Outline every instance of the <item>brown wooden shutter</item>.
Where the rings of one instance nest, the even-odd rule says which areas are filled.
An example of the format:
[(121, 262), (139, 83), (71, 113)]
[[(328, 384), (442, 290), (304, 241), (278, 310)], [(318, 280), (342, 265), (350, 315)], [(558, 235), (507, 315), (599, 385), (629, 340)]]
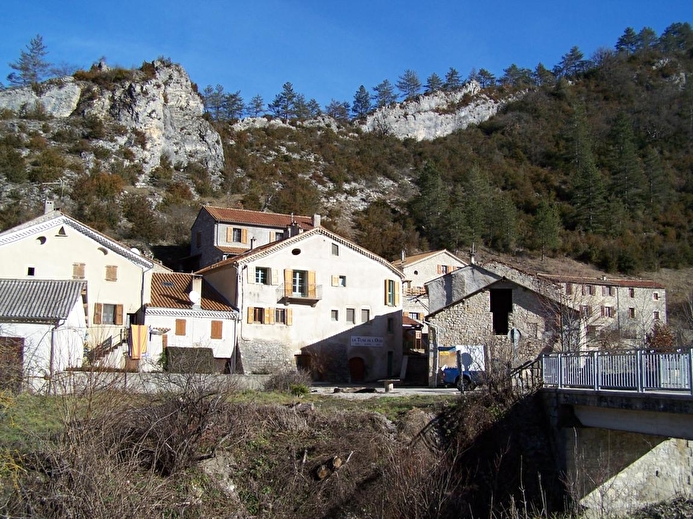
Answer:
[(226, 242), (228, 243), (232, 243), (233, 241), (233, 229), (232, 227), (228, 227), (226, 230)]
[(211, 322), (211, 333), (210, 335), (211, 339), (222, 339), (223, 321), (213, 320)]
[(115, 305), (114, 313), (115, 313), (114, 317), (115, 321), (114, 324), (118, 325), (122, 325), (123, 323), (123, 306), (122, 304), (119, 304)]
[(316, 296), (316, 272), (314, 271), (308, 271), (307, 282), (308, 280), (308, 297), (311, 298), (315, 298)]
[(286, 325), (292, 325), (293, 323), (293, 309), (291, 308), (287, 308), (286, 311)]
[(184, 319), (176, 319), (175, 324), (175, 334), (178, 336), (184, 336), (186, 333), (186, 320)]
[(436, 266), (437, 270), (437, 274), (442, 274), (442, 265), (438, 265)]
[(94, 312), (93, 323), (96, 324), (101, 324), (102, 318), (102, 304), (100, 303), (95, 303), (94, 308)]
[(242, 228), (244, 229), (241, 229), (241, 241), (243, 244), (247, 244), (248, 242), (248, 231), (246, 228)]
[(399, 306), (400, 302), (400, 283), (395, 281), (394, 286), (394, 304), (395, 306)]
[(269, 284), (277, 286), (280, 282), (279, 270), (277, 269), (272, 269), (271, 271), (271, 275), (272, 277)]
[(339, 276), (335, 275), (332, 275), (331, 278), (331, 286), (335, 287), (338, 286), (339, 286)]
[(247, 322), (248, 324), (252, 324), (254, 321), (254, 307), (248, 307), (247, 318)]
[(83, 263), (74, 263), (73, 266), (73, 279), (84, 279), (85, 277), (85, 264)]
[(107, 265), (106, 268), (106, 280), (109, 281), (117, 281), (117, 266), (111, 265)]
[(265, 308), (263, 314), (263, 324), (273, 324), (274, 322), (274, 309), (272, 308)]
[(388, 290), (389, 285), (389, 281), (390, 280), (386, 279), (384, 281), (384, 303), (386, 306), (389, 305)]
[(292, 286), (293, 270), (289, 269), (284, 269), (284, 297), (290, 297), (292, 294)]

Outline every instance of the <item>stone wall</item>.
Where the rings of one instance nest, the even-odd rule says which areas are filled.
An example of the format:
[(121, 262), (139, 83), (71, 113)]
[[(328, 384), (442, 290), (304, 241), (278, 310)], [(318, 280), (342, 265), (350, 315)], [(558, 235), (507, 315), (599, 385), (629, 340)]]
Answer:
[(239, 363), (237, 365), (237, 369), (241, 369), (243, 374), (249, 375), (256, 374), (272, 374), (283, 370), (296, 368), (296, 359), (294, 349), (284, 344), (271, 341), (264, 341), (256, 339), (249, 341), (244, 341), (240, 339), (238, 346)]

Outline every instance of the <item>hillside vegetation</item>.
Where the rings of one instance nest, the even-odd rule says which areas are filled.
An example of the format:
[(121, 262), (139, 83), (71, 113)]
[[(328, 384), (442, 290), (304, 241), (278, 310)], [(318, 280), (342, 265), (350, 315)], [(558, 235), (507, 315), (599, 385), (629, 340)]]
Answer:
[[(188, 229), (201, 202), (289, 213), (326, 215), (325, 224), (388, 259), (434, 247), (463, 251), (473, 245), (516, 256), (568, 256), (607, 271), (631, 274), (693, 265), (691, 237), (693, 112), (693, 31), (688, 23), (674, 23), (659, 37), (646, 27), (638, 33), (628, 28), (613, 49), (602, 49), (588, 60), (574, 47), (551, 72), (540, 64), (534, 72), (511, 66), (503, 78), (473, 77), (483, 81), (480, 95), (505, 101), (499, 113), (482, 123), (428, 142), (394, 138), (385, 123), (375, 131), (364, 131), (363, 119), (282, 117), (271, 124), (234, 124), (236, 120), (205, 115), (220, 135), (224, 153), (223, 170), (211, 170), (200, 160), (176, 164), (163, 152), (152, 170), (143, 169), (128, 148), (147, 149), (134, 132), (119, 149), (102, 144), (125, 130), (107, 117), (96, 117), (88, 110), (75, 111), (66, 121), (52, 119), (38, 108), (18, 114), (5, 110), (0, 126), (0, 223), (4, 229), (37, 214), (46, 195), (59, 198), (61, 207), (90, 225), (143, 246), (187, 243)], [(74, 79), (94, 82), (103, 90), (117, 83), (120, 89), (159, 68), (158, 63), (144, 65), (140, 75), (122, 72), (77, 72)]]

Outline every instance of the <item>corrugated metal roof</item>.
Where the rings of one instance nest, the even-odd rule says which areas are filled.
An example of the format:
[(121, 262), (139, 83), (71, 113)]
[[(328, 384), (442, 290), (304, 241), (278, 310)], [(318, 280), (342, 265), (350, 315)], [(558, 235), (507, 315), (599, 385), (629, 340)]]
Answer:
[[(185, 273), (153, 273), (151, 289), (151, 307), (178, 309), (191, 309), (193, 305), (188, 296), (192, 288), (192, 275)], [(208, 283), (202, 280), (202, 290), (200, 306), (203, 310), (231, 312), (235, 309)]]
[(204, 209), (218, 222), (243, 224), (285, 228), (293, 222), (298, 223), (303, 229), (311, 229), (314, 227), (313, 222), (313, 218), (309, 216), (291, 215), (231, 208), (225, 208), (210, 206), (205, 206)]
[(0, 319), (43, 321), (51, 321), (67, 318), (76, 303), (81, 297), (82, 292), (86, 290), (86, 281), (80, 280), (29, 280), (1, 279), (0, 284)]

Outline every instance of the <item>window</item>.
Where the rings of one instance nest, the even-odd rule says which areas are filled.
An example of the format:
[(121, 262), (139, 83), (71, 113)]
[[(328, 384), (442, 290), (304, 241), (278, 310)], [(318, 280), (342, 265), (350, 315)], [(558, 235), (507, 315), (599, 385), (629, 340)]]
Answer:
[(587, 305), (581, 305), (580, 308), (580, 314), (583, 318), (587, 318), (591, 317), (592, 311), (591, 306)]
[(211, 322), (211, 329), (210, 338), (213, 339), (222, 339), (223, 325), (223, 321), (213, 320)]
[(355, 309), (353, 308), (347, 308), (346, 311), (346, 320), (348, 323), (355, 324)]
[(276, 308), (275, 311), (275, 323), (280, 324), (287, 324), (287, 310), (283, 308)]
[(391, 317), (390, 316), (387, 320), (387, 332), (389, 333), (393, 333), (394, 331), (394, 319)]
[(260, 267), (255, 267), (255, 283), (259, 284), (270, 285), (270, 272), (268, 268)]
[(334, 243), (332, 245), (332, 255), (335, 256), (339, 256), (339, 245)]
[(338, 321), (339, 319), (339, 315), (338, 310), (334, 309), (332, 310), (331, 311), (331, 321)]
[(230, 241), (237, 242), (241, 242), (242, 240), (242, 229), (238, 228), (233, 228), (232, 231), (232, 240)]
[(628, 310), (628, 317), (632, 319), (636, 317), (636, 315), (635, 308), (631, 307)]
[(653, 300), (659, 300), (659, 296), (658, 292), (654, 292), (653, 295)]
[(275, 233), (274, 239), (275, 241), (279, 241), (283, 239), (284, 237), (284, 233), (279, 231)]
[(417, 312), (409, 312), (409, 316), (411, 319), (418, 320), (420, 319), (420, 314)]
[(84, 279), (85, 277), (85, 264), (83, 263), (73, 263), (73, 271), (72, 278), (75, 279)]
[(385, 305), (390, 306), (395, 306), (399, 305), (399, 284), (394, 280), (385, 280)]
[(593, 285), (583, 285), (582, 288), (582, 295), (595, 295), (595, 286)]
[(602, 317), (614, 318), (614, 308), (610, 306), (602, 306)]
[(597, 326), (591, 325), (587, 327), (587, 338), (591, 340), (593, 340), (597, 338), (598, 334), (598, 330)]
[(28, 267), (27, 270), (27, 276), (34, 276), (35, 274), (35, 267)]
[(346, 276), (342, 275), (340, 275), (338, 281), (338, 286), (342, 287), (346, 287)]
[(655, 321), (659, 321), (660, 319), (660, 312), (658, 311), (654, 311), (653, 314), (653, 318)]
[(253, 309), (253, 318), (252, 322), (257, 323), (263, 323), (265, 319), (265, 309), (263, 308), (256, 307), (254, 308)]
[(175, 335), (178, 336), (182, 336), (186, 335), (186, 320), (184, 319), (176, 319), (175, 322)]
[(566, 283), (566, 294), (571, 295), (573, 294), (573, 284), (571, 283)]
[(364, 323), (369, 323), (370, 321), (370, 310), (368, 309), (362, 309), (361, 312), (361, 322)]
[(634, 298), (635, 296), (635, 289), (633, 288), (629, 288), (629, 296), (630, 298)]
[(93, 324), (108, 324), (123, 325), (123, 304), (109, 304), (95, 303), (94, 308)]
[(196, 247), (199, 248), (201, 247), (202, 243), (202, 233), (201, 231), (197, 231), (196, 234)]
[(614, 296), (615, 294), (615, 287), (611, 286), (602, 286), (602, 296)]
[(538, 323), (528, 323), (528, 328), (529, 336), (535, 338), (539, 338)]
[(307, 271), (295, 270), (294, 269), (292, 279), (292, 294), (297, 296), (306, 297), (307, 295)]
[(111, 265), (107, 265), (106, 268), (106, 275), (105, 280), (108, 281), (117, 281), (117, 266)]

